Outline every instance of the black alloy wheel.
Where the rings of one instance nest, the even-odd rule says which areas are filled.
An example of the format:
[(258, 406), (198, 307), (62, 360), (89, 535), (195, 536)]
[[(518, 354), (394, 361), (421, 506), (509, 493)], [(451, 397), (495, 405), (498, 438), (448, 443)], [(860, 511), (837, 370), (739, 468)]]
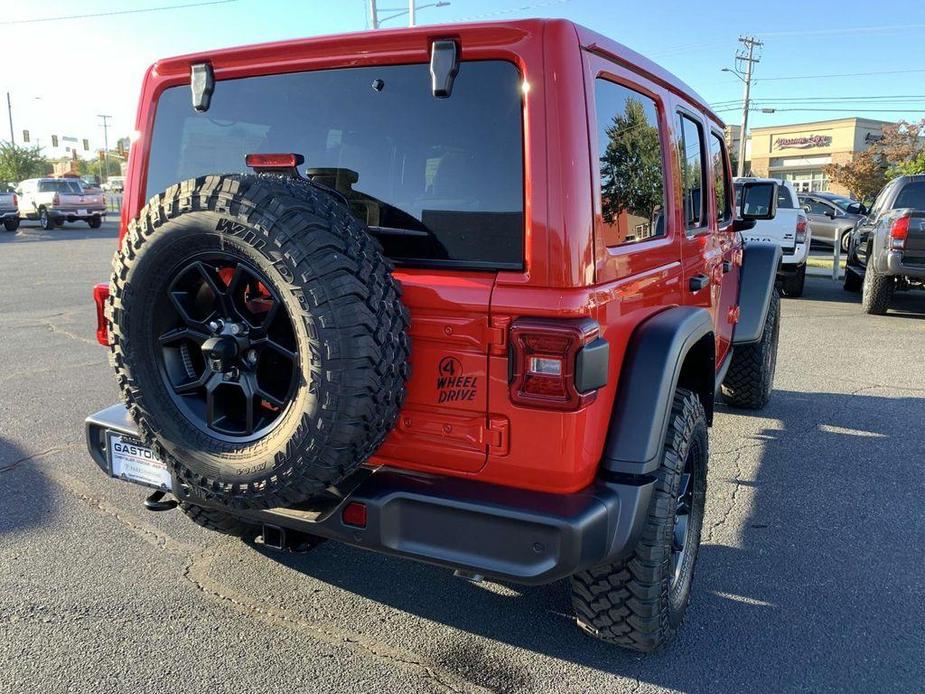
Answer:
[(671, 571), (670, 584), (673, 591), (681, 578), (686, 559), (693, 550), (691, 546), (691, 515), (695, 501), (692, 481), (694, 460), (695, 454), (700, 455), (693, 444), (687, 454), (680, 480), (675, 505), (671, 557)]
[(291, 320), (279, 295), (267, 276), (253, 265), (229, 253), (211, 252), (187, 260), (171, 272), (167, 289), (157, 306), (158, 366), (169, 396), (194, 426), (213, 438), (234, 443), (253, 441), (268, 434), (282, 418), (293, 399), (301, 374), (297, 344)]

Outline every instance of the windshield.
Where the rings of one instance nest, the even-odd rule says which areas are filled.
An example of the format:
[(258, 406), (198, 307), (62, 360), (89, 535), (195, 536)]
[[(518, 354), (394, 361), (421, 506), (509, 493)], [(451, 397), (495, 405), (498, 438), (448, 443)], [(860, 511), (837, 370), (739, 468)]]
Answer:
[(82, 192), (79, 184), (73, 181), (65, 180), (44, 180), (39, 182), (39, 192), (46, 192), (69, 193), (79, 194)]
[(450, 99), (433, 97), (428, 64), (328, 70), (218, 81), (208, 113), (193, 111), (188, 86), (169, 88), (160, 96), (152, 139), (146, 194), (147, 198), (182, 180), (207, 174), (243, 171), (247, 153), (298, 153), (306, 158), (301, 173), (340, 191), (349, 200), (352, 212), (368, 224), (393, 259), (406, 263), (470, 267), (521, 268), (523, 261), (523, 177), (521, 76), (512, 64), (500, 61), (462, 62)]

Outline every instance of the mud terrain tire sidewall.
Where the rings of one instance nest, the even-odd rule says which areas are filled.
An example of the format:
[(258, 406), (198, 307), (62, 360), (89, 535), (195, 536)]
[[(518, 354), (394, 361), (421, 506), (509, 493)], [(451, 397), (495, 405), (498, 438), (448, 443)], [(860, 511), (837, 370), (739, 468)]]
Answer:
[(867, 314), (876, 315), (883, 315), (887, 313), (894, 294), (896, 282), (895, 277), (882, 275), (876, 272), (869, 261), (864, 277), (862, 288), (862, 307)]
[[(335, 197), (304, 184), (276, 177), (238, 175), (205, 177), (178, 184), (150, 201), (130, 228), (114, 261), (110, 306), (111, 358), (124, 398), (142, 437), (167, 461), (189, 499), (202, 498), (234, 508), (264, 508), (297, 503), (342, 479), (369, 458), (392, 428), (404, 398), (410, 348), (407, 311), (401, 303), (399, 289), (378, 244)], [(186, 418), (172, 400), (154, 355), (159, 341), (151, 318), (159, 293), (166, 291), (171, 269), (197, 253), (220, 250), (255, 265), (273, 284), (293, 325), (302, 377), (290, 405), (271, 432), (252, 442), (230, 442), (211, 437)]]

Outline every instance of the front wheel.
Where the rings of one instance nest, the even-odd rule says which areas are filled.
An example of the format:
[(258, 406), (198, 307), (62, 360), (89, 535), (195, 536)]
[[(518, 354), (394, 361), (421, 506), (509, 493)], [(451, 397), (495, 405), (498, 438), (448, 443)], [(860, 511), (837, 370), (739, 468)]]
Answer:
[(730, 366), (721, 387), (723, 397), (730, 405), (750, 409), (759, 409), (766, 405), (771, 395), (776, 364), (779, 336), (780, 314), (780, 299), (777, 291), (773, 290), (761, 339), (757, 343), (735, 347)]
[(40, 209), (39, 217), (40, 227), (44, 230), (48, 231), (53, 229), (55, 225), (53, 220), (50, 216), (45, 208)]
[(571, 579), (572, 602), (580, 628), (595, 637), (609, 643), (644, 652), (654, 651), (671, 639), (681, 624), (688, 604), (700, 542), (705, 506), (708, 459), (708, 438), (705, 412), (699, 397), (690, 390), (678, 388), (675, 394), (658, 473), (644, 528), (637, 545), (625, 559), (577, 573)]
[(18, 229), (20, 221), (18, 217), (13, 219), (4, 219), (3, 225), (6, 231), (10, 232), (14, 232)]

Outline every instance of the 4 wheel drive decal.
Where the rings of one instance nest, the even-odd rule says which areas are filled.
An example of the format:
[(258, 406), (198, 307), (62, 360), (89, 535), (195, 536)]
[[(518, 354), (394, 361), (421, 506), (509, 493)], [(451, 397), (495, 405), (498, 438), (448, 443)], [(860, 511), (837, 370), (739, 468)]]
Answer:
[(465, 401), (474, 401), (477, 390), (478, 377), (464, 374), (461, 362), (455, 357), (448, 356), (441, 359), (438, 366), (438, 375), (436, 384), (438, 393), (438, 403)]

